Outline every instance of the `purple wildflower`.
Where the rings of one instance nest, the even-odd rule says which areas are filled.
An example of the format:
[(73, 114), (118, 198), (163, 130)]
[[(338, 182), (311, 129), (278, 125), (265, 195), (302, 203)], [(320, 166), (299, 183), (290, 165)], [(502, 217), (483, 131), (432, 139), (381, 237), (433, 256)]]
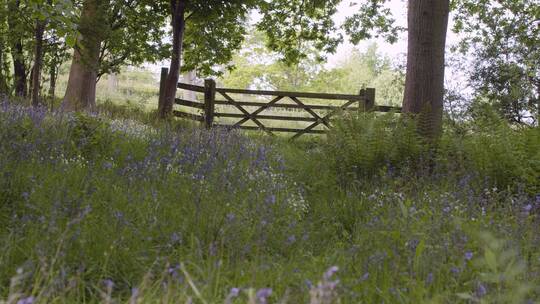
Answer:
[(112, 162), (107, 161), (107, 163), (106, 161), (103, 165), (103, 168), (108, 170), (112, 168), (113, 166)]
[(228, 222), (232, 222), (234, 221), (236, 217), (234, 213), (228, 213), (226, 217)]
[(181, 237), (178, 233), (174, 232), (173, 232), (170, 238), (171, 245), (181, 244), (180, 243), (182, 242), (182, 238)]
[(110, 279), (105, 279), (103, 282), (107, 290), (111, 291), (112, 290), (114, 286), (114, 282)]
[(269, 204), (275, 204), (276, 202), (276, 197), (273, 193), (272, 195), (269, 195), (266, 199), (266, 203)]
[(291, 245), (296, 242), (296, 238), (295, 235), (292, 235), (288, 237), (287, 242), (288, 245)]
[(477, 297), (481, 298), (482, 297), (486, 295), (487, 294), (487, 290), (485, 286), (481, 283), (479, 283), (477, 287), (476, 293)]
[(473, 253), (471, 251), (467, 251), (465, 254), (465, 259), (468, 261), (472, 259), (473, 257)]
[(36, 299), (32, 296), (29, 296), (29, 297), (21, 299), (17, 301), (17, 304), (33, 304), (35, 300)]
[(360, 279), (361, 282), (366, 281), (368, 278), (369, 280), (369, 272), (365, 272), (367, 273), (364, 273)]
[(131, 290), (131, 296), (129, 302), (129, 304), (136, 304), (139, 294), (139, 289), (135, 287), (134, 286)]
[(452, 274), (456, 275), (460, 273), (461, 271), (461, 269), (457, 267), (456, 268), (455, 266), (451, 268), (450, 271)]
[(339, 267), (337, 266), (332, 266), (325, 272), (323, 276), (324, 280), (329, 280), (339, 269)]
[(272, 289), (270, 288), (262, 288), (257, 291), (256, 296), (258, 303), (262, 304), (266, 304), (267, 302), (267, 298), (271, 296), (272, 292)]

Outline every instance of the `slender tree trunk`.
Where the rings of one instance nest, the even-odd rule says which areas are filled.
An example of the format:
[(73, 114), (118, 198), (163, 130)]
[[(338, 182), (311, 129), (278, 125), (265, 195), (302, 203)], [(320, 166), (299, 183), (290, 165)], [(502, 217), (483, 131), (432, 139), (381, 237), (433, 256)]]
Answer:
[(172, 112), (173, 105), (176, 94), (176, 90), (179, 77), (182, 51), (185, 26), (185, 16), (187, 0), (172, 0), (170, 1), (172, 16), (173, 38), (173, 47), (171, 56), (171, 60), (168, 77), (167, 77), (163, 93), (159, 101), (158, 108), (159, 118), (167, 118)]
[(17, 41), (12, 49), (13, 64), (14, 70), (14, 80), (15, 92), (16, 96), (23, 97), (27, 97), (27, 76), (26, 69), (23, 57), (24, 56), (22, 43), (21, 40)]
[(408, 53), (405, 91), (403, 105), (404, 113), (418, 114), (419, 130), (422, 135), (430, 140), (438, 137), (442, 129), (442, 120), (444, 89), (445, 50), (449, 13), (449, 0), (410, 0), (408, 10)]
[(5, 64), (5, 54), (7, 51), (5, 46), (5, 42), (1, 36), (0, 39), (0, 95), (7, 95), (8, 93), (7, 73), (8, 69), (6, 69)]
[(107, 28), (106, 11), (109, 0), (84, 0), (79, 27), (79, 35), (74, 51), (66, 92), (62, 104), (62, 109), (70, 111), (76, 111), (93, 109), (96, 104), (96, 82), (98, 74), (99, 64), (99, 54), (101, 44), (105, 38)]
[[(32, 72), (32, 105), (35, 107), (39, 105), (40, 101), (40, 93), (41, 85), (40, 81), (41, 77), (41, 73), (43, 62), (43, 37), (47, 21), (43, 20), (36, 21), (35, 36), (35, 43), (34, 64)], [(51, 4), (51, 0), (49, 0), (47, 4)]]
[[(24, 59), (24, 52), (22, 40), (21, 35), (19, 35), (19, 31), (17, 29), (17, 22), (18, 22), (16, 13), (12, 13), (8, 15), (8, 26), (10, 35), (11, 44), (11, 52), (13, 60), (14, 75), (14, 79), (15, 95), (21, 97), (27, 97), (27, 76), (25, 64)], [(8, 7), (9, 11), (14, 12), (18, 12), (20, 9), (20, 0), (9, 2)]]
[(49, 98), (53, 101), (54, 101), (56, 88), (57, 74), (57, 67), (54, 65), (53, 64), (50, 68), (49, 77), (50, 77), (49, 82), (49, 93), (48, 91)]

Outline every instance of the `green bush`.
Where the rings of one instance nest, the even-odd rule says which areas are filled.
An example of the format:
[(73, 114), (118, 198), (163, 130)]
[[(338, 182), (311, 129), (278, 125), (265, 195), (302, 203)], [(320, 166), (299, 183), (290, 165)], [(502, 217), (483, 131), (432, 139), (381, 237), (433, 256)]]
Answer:
[(349, 177), (358, 178), (370, 177), (387, 170), (397, 170), (412, 164), (418, 164), (428, 150), (417, 133), (413, 122), (407, 119), (398, 117), (394, 114), (379, 115), (372, 113), (363, 113), (356, 115), (344, 116), (335, 122), (335, 126), (328, 135), (328, 144), (326, 150), (334, 170)]
[(466, 127), (465, 132), (458, 133), (446, 129), (441, 139), (436, 145), (426, 145), (418, 135), (413, 121), (390, 114), (378, 115), (371, 113), (363, 113), (358, 115), (344, 116), (336, 122), (328, 137), (328, 144), (325, 149), (327, 159), (342, 184), (347, 180), (367, 180), (391, 173), (401, 175), (413, 174), (417, 177), (440, 177), (450, 179), (460, 179), (466, 176), (478, 187), (496, 187), (503, 190), (508, 188), (525, 187), (530, 194), (540, 193), (540, 128), (514, 128), (501, 119), (486, 114), (484, 118), (475, 120)]

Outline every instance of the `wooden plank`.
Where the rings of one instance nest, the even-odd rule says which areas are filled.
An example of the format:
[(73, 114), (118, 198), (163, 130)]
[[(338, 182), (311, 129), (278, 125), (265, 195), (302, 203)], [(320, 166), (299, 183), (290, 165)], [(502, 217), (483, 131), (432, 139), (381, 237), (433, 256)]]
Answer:
[(255, 118), (251, 117), (251, 114), (248, 112), (225, 92), (219, 92), (222, 96), (226, 98), (229, 103), (233, 105), (248, 117), (263, 130), (268, 133), (268, 134), (273, 135), (271, 131), (266, 129), (264, 125), (265, 124), (263, 124)]
[[(275, 98), (268, 103), (262, 106), (258, 109), (256, 111), (252, 112), (250, 116), (254, 116), (262, 112), (270, 107), (275, 104), (283, 98), (282, 96), (279, 96)], [(246, 122), (250, 119), (250, 117), (246, 117), (236, 123), (235, 126), (239, 126), (245, 123)]]
[(177, 98), (175, 99), (175, 103), (179, 105), (191, 107), (199, 109), (204, 109), (204, 105), (203, 103), (186, 100)]
[(299, 105), (304, 107), (305, 112), (306, 111), (310, 114), (317, 120), (314, 121), (318, 121), (320, 120), (326, 127), (330, 128), (330, 127), (329, 123), (325, 120), (324, 120), (316, 113), (304, 104), (297, 98), (295, 97), (291, 97), (291, 99)]
[[(313, 134), (324, 134), (328, 131), (322, 130), (309, 130), (307, 131), (302, 129), (284, 128), (280, 128), (268, 127), (266, 128), (268, 131), (281, 132), (287, 132), (294, 133), (301, 132)], [(237, 128), (247, 130), (261, 130), (259, 127), (255, 126), (237, 126), (237, 127), (230, 125), (218, 124), (215, 126), (230, 128), (235, 129), (233, 128)]]
[[(300, 132), (295, 135), (290, 139), (293, 140), (310, 131), (314, 128), (318, 126), (321, 122), (322, 121), (319, 121), (315, 122), (306, 128), (303, 132)], [(327, 120), (332, 116), (336, 114), (340, 109), (337, 109), (332, 111), (322, 118), (324, 122), (326, 120)], [(354, 101), (350, 101), (345, 104), (341, 106), (341, 110), (343, 110), (345, 109), (354, 103), (356, 102)]]
[(400, 107), (388, 106), (384, 106), (378, 105), (373, 108), (374, 111), (379, 112), (393, 112), (400, 113), (402, 112), (402, 108)]
[(204, 117), (200, 115), (188, 113), (183, 112), (179, 111), (173, 111), (173, 114), (177, 117), (184, 118), (201, 122), (204, 121)]
[[(287, 116), (265, 115), (253, 115), (252, 113), (251, 117), (253, 117), (257, 119), (278, 120), (289, 121), (301, 121), (314, 122), (318, 120), (316, 118), (308, 117), (297, 117)], [(228, 113), (215, 113), (215, 117), (234, 118), (243, 118), (249, 121), (249, 117), (247, 119), (245, 114)]]
[(322, 93), (294, 92), (280, 91), (251, 90), (237, 89), (221, 88), (217, 88), (217, 91), (221, 93), (243, 94), (252, 95), (279, 96), (291, 97), (310, 98), (318, 99), (337, 100), (353, 100), (357, 101), (364, 100), (364, 97), (359, 95), (340, 94)]
[(177, 87), (181, 89), (183, 89), (191, 91), (199, 92), (204, 93), (205, 91), (204, 87), (202, 86), (193, 85), (189, 84), (182, 83), (178, 83)]
[[(338, 110), (342, 107), (338, 106), (314, 105), (310, 104), (303, 106), (296, 104), (285, 104), (279, 103), (281, 104), (274, 104), (268, 108), (274, 108), (297, 109), (304, 109), (306, 106), (313, 110), (328, 110), (326, 111), (334, 110)], [(254, 102), (244, 102), (236, 101), (236, 104), (243, 106), (258, 107), (262, 107), (268, 103)], [(217, 100), (216, 99), (215, 104), (218, 105), (230, 105), (229, 101)], [(356, 108), (347, 108), (346, 111), (357, 111), (360, 109)]]

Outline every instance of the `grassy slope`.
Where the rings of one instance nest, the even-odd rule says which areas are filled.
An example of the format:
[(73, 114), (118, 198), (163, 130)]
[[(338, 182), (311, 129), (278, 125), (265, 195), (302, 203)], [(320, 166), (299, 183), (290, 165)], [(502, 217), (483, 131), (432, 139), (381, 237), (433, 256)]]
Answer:
[[(32, 296), (39, 303), (106, 302), (116, 301), (167, 302), (226, 302), (237, 294), (233, 287), (241, 288), (238, 302), (263, 303), (271, 287), (270, 301), (329, 303), (338, 299), (343, 303), (400, 303), (477, 301), (518, 303), (539, 298), (540, 251), (538, 182), (534, 170), (538, 164), (538, 129), (516, 132), (501, 128), (486, 128), (462, 139), (449, 134), (440, 153), (441, 167), (412, 168), (408, 163), (423, 153), (414, 147), (401, 128), (395, 138), (381, 133), (384, 128), (364, 124), (360, 121), (379, 121), (368, 117), (340, 125), (327, 142), (322, 139), (291, 144), (277, 139), (250, 137), (234, 132), (200, 130), (189, 126), (149, 125), (120, 118), (134, 111), (114, 112), (115, 120), (77, 115), (50, 115), (33, 109), (3, 105), (0, 114), (0, 247), (0, 298), (12, 303)], [(150, 121), (145, 114), (137, 111), (135, 117)], [(357, 138), (350, 134), (368, 134)]]

